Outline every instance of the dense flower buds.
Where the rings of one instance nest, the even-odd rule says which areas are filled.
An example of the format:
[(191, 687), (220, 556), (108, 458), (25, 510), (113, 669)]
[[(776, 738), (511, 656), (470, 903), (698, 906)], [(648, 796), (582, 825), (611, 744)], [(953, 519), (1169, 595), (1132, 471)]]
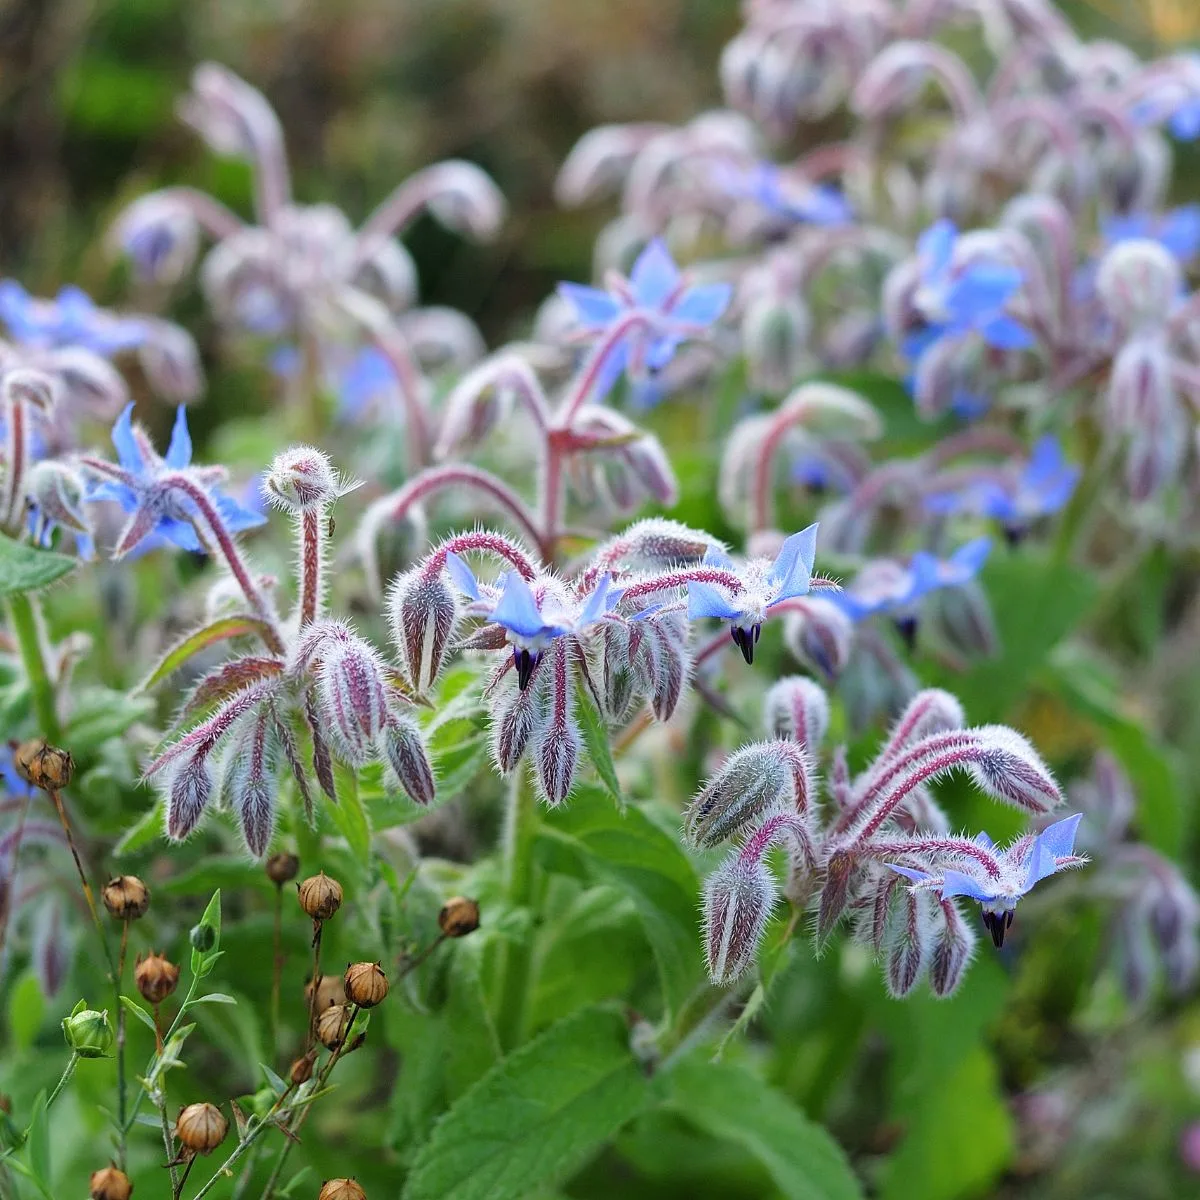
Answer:
[(270, 856), (265, 863), (265, 870), (269, 879), (278, 886), (290, 881), (297, 875), (299, 867), (299, 860), (296, 855), (285, 852), (280, 852)]
[(475, 931), (480, 925), (480, 911), (478, 902), (470, 898), (458, 896), (448, 899), (440, 910), (438, 916), (439, 929), (446, 937), (457, 938), (465, 936)]
[(209, 1154), (222, 1143), (228, 1131), (228, 1122), (217, 1107), (207, 1102), (190, 1104), (181, 1110), (176, 1122), (174, 1134), (186, 1154)]
[(339, 753), (352, 765), (361, 766), (371, 758), (375, 743), (383, 731), (387, 715), (387, 701), (382, 660), (370, 645), (355, 635), (327, 638), (322, 647), (322, 659), (318, 676), (321, 714), (328, 723), (328, 731)]
[(18, 773), (26, 782), (39, 789), (50, 791), (63, 789), (69, 785), (73, 774), (74, 762), (69, 752), (49, 745), (44, 739), (37, 738), (25, 742), (18, 746), (13, 755), (13, 761)]
[(315, 1031), (318, 1039), (327, 1049), (335, 1050), (343, 1045), (350, 1026), (350, 1009), (344, 1005), (332, 1005), (318, 1014)]
[(67, 1045), (82, 1058), (101, 1058), (107, 1056), (113, 1044), (113, 1032), (108, 1020), (107, 1012), (99, 1012), (86, 1008), (85, 1002), (81, 1000), (62, 1023), (63, 1032)]
[(408, 681), (418, 694), (427, 691), (439, 675), (457, 618), (457, 606), (455, 594), (440, 572), (430, 573), (421, 567), (396, 578), (389, 593), (387, 606), (392, 638), (401, 655)]
[(341, 885), (322, 871), (318, 875), (309, 877), (298, 886), (298, 898), (302, 909), (315, 923), (327, 920), (337, 912), (343, 902), (343, 891)]
[(706, 881), (703, 903), (705, 957), (710, 977), (715, 984), (722, 985), (733, 982), (752, 964), (777, 896), (776, 884), (764, 861), (747, 861), (738, 854), (726, 860)]
[(162, 956), (152, 953), (144, 957), (139, 957), (134, 973), (135, 983), (142, 997), (150, 1004), (157, 1005), (166, 999), (175, 991), (179, 978), (180, 968)]
[(389, 990), (389, 984), (386, 976), (378, 963), (362, 962), (349, 965), (343, 977), (343, 985), (346, 997), (350, 1003), (362, 1008), (375, 1007), (385, 999)]
[(318, 1200), (366, 1200), (366, 1193), (355, 1180), (348, 1178), (328, 1180), (324, 1182), (318, 1196)]
[(340, 482), (328, 456), (324, 452), (309, 446), (292, 447), (276, 456), (266, 476), (263, 486), (267, 498), (279, 507), (302, 513), (320, 509), (338, 498), (346, 489)]
[(134, 1189), (127, 1175), (113, 1164), (92, 1173), (89, 1182), (89, 1200), (129, 1200)]
[(108, 912), (114, 919), (127, 922), (139, 919), (149, 910), (150, 894), (144, 882), (136, 876), (125, 875), (112, 878), (101, 891), (102, 900)]
[(817, 685), (804, 677), (788, 677), (780, 680), (769, 689), (764, 701), (764, 722), (768, 730), (778, 738), (795, 741), (808, 746), (819, 746), (824, 740), (829, 721), (829, 707), (826, 693)]

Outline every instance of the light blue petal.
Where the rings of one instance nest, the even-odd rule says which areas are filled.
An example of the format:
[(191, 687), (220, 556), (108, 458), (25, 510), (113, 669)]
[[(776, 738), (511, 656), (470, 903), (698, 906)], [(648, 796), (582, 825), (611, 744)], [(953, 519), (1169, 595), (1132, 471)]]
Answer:
[(980, 481), (974, 490), (974, 500), (978, 512), (993, 519), (1005, 522), (1016, 521), (1020, 515), (1013, 497), (1004, 486), (993, 480)]
[(177, 470), (187, 467), (191, 462), (192, 444), (188, 428), (185, 406), (179, 405), (168, 449), (164, 460), (167, 466)]
[(136, 508), (138, 501), (137, 494), (130, 488), (125, 485), (115, 481), (105, 481), (98, 483), (94, 483), (89, 486), (84, 496), (86, 502), (111, 501), (116, 502), (127, 512), (131, 512)]
[(809, 589), (815, 555), (818, 525), (814, 523), (802, 531), (792, 535), (785, 540), (770, 571), (769, 579), (775, 587), (774, 602), (806, 594)]
[(987, 343), (995, 348), (1007, 350), (1019, 350), (1032, 348), (1035, 344), (1035, 339), (1028, 329), (1013, 318), (1001, 315), (983, 325), (980, 332)]
[(615, 297), (604, 291), (586, 286), (566, 282), (558, 284), (557, 293), (574, 308), (580, 320), (585, 326), (598, 327), (608, 326), (621, 310), (621, 306)]
[(966, 896), (982, 903), (994, 899), (995, 895), (989, 891), (975, 879), (961, 872), (952, 869), (948, 869), (943, 872), (941, 890), (941, 895), (945, 899), (957, 896)]
[(1054, 857), (1066, 857), (1072, 855), (1078, 827), (1084, 814), (1075, 814), (1049, 826), (1038, 835), (1037, 842), (1046, 847)]
[(1200, 249), (1200, 205), (1192, 204), (1176, 208), (1165, 216), (1157, 232), (1157, 240), (1177, 258), (1183, 261), (1193, 258)]
[(532, 638), (548, 630), (540, 613), (529, 585), (518, 571), (510, 571), (506, 574), (502, 596), (490, 615), (492, 620), (522, 637)]
[(1036, 487), (1044, 480), (1055, 477), (1066, 465), (1060, 442), (1054, 435), (1045, 435), (1036, 442), (1032, 450), (1024, 475), (1025, 479), (1030, 486)]
[(212, 492), (214, 502), (226, 525), (231, 532), (238, 532), (263, 525), (268, 521), (265, 513), (243, 506), (240, 501), (224, 493)]
[(473, 601), (478, 601), (481, 597), (477, 580), (467, 563), (455, 552), (447, 551), (445, 558), (445, 565), (454, 583), (461, 592)]
[(201, 552), (204, 548), (191, 524), (187, 522), (168, 517), (161, 517), (155, 527), (155, 533), (185, 550), (192, 552)]
[(994, 849), (994, 842), (985, 831), (981, 831), (974, 839), (975, 843), (986, 849), (990, 850)]
[(958, 548), (949, 558), (946, 565), (951, 569), (947, 574), (946, 582), (965, 582), (975, 576), (988, 558), (992, 545), (991, 538), (984, 536), (971, 541)]
[(132, 431), (132, 421), (133, 403), (128, 403), (112, 427), (111, 437), (118, 454), (120, 465), (129, 471), (139, 476), (145, 473), (146, 468), (139, 445)]
[(595, 588), (585, 604), (578, 622), (578, 627), (582, 628), (593, 623), (601, 618), (612, 606), (609, 600), (609, 593), (613, 580), (611, 574), (605, 574), (597, 583)]
[(917, 252), (922, 262), (922, 274), (927, 276), (940, 274), (949, 266), (957, 234), (957, 229), (953, 222), (942, 218), (921, 235), (917, 243)]
[(680, 272), (661, 238), (654, 238), (643, 250), (635, 262), (629, 278), (638, 305), (643, 308), (656, 309), (661, 307), (680, 282)]
[(741, 610), (732, 604), (719, 588), (705, 583), (692, 581), (688, 583), (688, 619), (713, 618), (725, 620), (735, 620), (741, 616)]
[(730, 569), (734, 566), (731, 557), (719, 546), (711, 543), (707, 548), (702, 560), (703, 565), (715, 567), (721, 569)]
[(921, 870), (899, 866), (894, 864), (885, 864), (893, 871), (915, 883), (921, 883), (926, 882), (933, 878), (931, 875)]
[(1027, 892), (1035, 885), (1056, 872), (1057, 868), (1055, 855), (1039, 838), (1032, 847), (1028, 857), (1028, 871), (1023, 891)]
[(670, 312), (673, 319), (704, 327), (710, 326), (720, 318), (728, 307), (732, 294), (732, 286), (726, 283), (719, 283), (688, 288)]

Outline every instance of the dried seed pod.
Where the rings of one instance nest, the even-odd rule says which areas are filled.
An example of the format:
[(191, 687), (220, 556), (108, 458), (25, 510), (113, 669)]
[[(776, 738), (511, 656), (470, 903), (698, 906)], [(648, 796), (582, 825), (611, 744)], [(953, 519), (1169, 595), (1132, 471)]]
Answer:
[(109, 914), (118, 920), (127, 922), (139, 919), (147, 912), (150, 900), (150, 893), (144, 882), (138, 877), (130, 875), (122, 875), (111, 879), (102, 890), (102, 900)]
[(290, 881), (297, 875), (299, 867), (299, 859), (295, 854), (280, 852), (269, 857), (265, 864), (265, 870), (269, 879), (278, 886)]
[(308, 1081), (312, 1076), (318, 1052), (314, 1049), (293, 1061), (289, 1073), (289, 1079), (293, 1086), (298, 1086)]
[(326, 921), (335, 914), (342, 904), (343, 892), (341, 885), (322, 871), (318, 875), (309, 877), (298, 886), (298, 895), (300, 904), (305, 913), (316, 922)]
[(350, 1025), (350, 1012), (346, 1005), (332, 1005), (319, 1014), (316, 1024), (316, 1037), (328, 1049), (335, 1050), (343, 1044)]
[(189, 1105), (182, 1109), (175, 1125), (175, 1136), (184, 1151), (193, 1154), (208, 1154), (222, 1143), (228, 1131), (228, 1122), (217, 1107), (207, 1102), (202, 1102)]
[(473, 899), (459, 896), (450, 898), (442, 907), (438, 916), (438, 925), (444, 935), (453, 938), (463, 937), (475, 931), (480, 925), (480, 911), (478, 902)]
[(333, 1005), (345, 1004), (347, 999), (342, 976), (334, 975), (322, 975), (317, 977), (315, 1002), (312, 997), (313, 981), (307, 982), (304, 989), (304, 997), (306, 1005), (311, 1005), (317, 1013)]
[(379, 963), (361, 962), (349, 965), (343, 977), (343, 984), (346, 996), (351, 1003), (362, 1008), (375, 1007), (385, 999), (389, 990), (388, 980)]
[(160, 955), (152, 953), (144, 957), (139, 956), (134, 973), (134, 979), (140, 993), (147, 1002), (153, 1005), (159, 1005), (175, 991), (179, 978), (180, 968)]
[(20, 777), (33, 786), (47, 791), (63, 789), (70, 784), (74, 769), (74, 763), (69, 751), (50, 746), (43, 738), (35, 738), (22, 743), (13, 754), (13, 761)]
[(134, 1188), (126, 1175), (113, 1164), (92, 1173), (89, 1183), (89, 1192), (90, 1200), (129, 1200)]
[(355, 1180), (346, 1178), (328, 1180), (324, 1182), (318, 1196), (318, 1200), (366, 1200), (366, 1193)]

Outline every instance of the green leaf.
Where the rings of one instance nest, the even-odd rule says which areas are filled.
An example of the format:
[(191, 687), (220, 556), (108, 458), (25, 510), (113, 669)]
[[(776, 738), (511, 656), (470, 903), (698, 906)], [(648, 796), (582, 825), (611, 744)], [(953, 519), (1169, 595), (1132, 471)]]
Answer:
[(692, 1058), (670, 1073), (667, 1103), (690, 1122), (714, 1136), (737, 1143), (756, 1157), (770, 1174), (781, 1194), (791, 1200), (856, 1200), (864, 1194), (839, 1144), (819, 1125), (811, 1121), (787, 1096), (774, 1090), (745, 1067), (721, 1063), (708, 1063)]
[(325, 809), (338, 831), (345, 839), (357, 864), (366, 872), (371, 860), (371, 828), (360, 798), (357, 783), (351, 771), (342, 769), (340, 765), (336, 768), (337, 791), (339, 802), (335, 805), (327, 805)]
[(219, 887), (213, 894), (197, 926), (212, 929), (214, 937), (211, 946), (206, 950), (201, 950), (193, 946), (191, 953), (191, 970), (194, 975), (201, 978), (209, 975), (221, 955), (220, 945), (221, 937), (221, 892)]
[(260, 1063), (260, 1068), (272, 1089), (276, 1095), (281, 1096), (290, 1089), (288, 1084), (266, 1064)]
[(114, 857), (118, 857), (136, 852), (164, 838), (166, 833), (165, 822), (165, 800), (159, 799), (119, 840), (113, 850)]
[(611, 797), (619, 804), (625, 804), (611, 751), (608, 731), (589, 688), (580, 682), (577, 688), (576, 712), (580, 719), (586, 748), (590, 759), (601, 781)]
[(417, 1155), (403, 1194), (406, 1200), (522, 1200), (540, 1187), (569, 1177), (646, 1107), (649, 1086), (630, 1050), (626, 1023), (616, 1012), (593, 1008), (566, 1019), (498, 1064), (451, 1107)]
[(265, 622), (244, 616), (222, 618), (186, 636), (170, 648), (136, 691), (147, 691), (182, 666), (196, 654), (219, 642), (241, 636), (256, 635), (263, 640), (269, 633), (269, 627)]
[(78, 565), (74, 558), (20, 543), (0, 533), (0, 597), (29, 592), (46, 586), (70, 572)]
[(236, 998), (226, 993), (215, 992), (196, 997), (192, 1000), (191, 1004), (210, 1003), (215, 1004), (234, 1005), (238, 1004)]
[(13, 1043), (19, 1049), (26, 1049), (32, 1045), (42, 1025), (45, 1015), (45, 1004), (37, 977), (31, 970), (25, 970), (12, 987), (8, 1003), (8, 1023)]
[(66, 740), (77, 757), (86, 757), (107, 741), (123, 734), (134, 724), (148, 715), (156, 707), (150, 697), (132, 695), (106, 688), (94, 687), (73, 693), (73, 702)]
[(130, 997), (122, 995), (120, 999), (122, 1005), (126, 1012), (132, 1015), (146, 1026), (149, 1030), (157, 1035), (158, 1031), (153, 1018), (149, 1012)]
[(692, 866), (675, 841), (655, 825), (640, 808), (632, 804), (619, 811), (605, 792), (594, 786), (585, 785), (577, 789), (570, 804), (543, 814), (538, 836), (575, 848), (598, 877), (623, 889), (634, 904), (652, 948), (660, 974), (666, 1008), (676, 1011), (701, 979), (701, 947), (698, 914), (699, 882)]
[(28, 1163), (32, 1178), (44, 1195), (51, 1197), (50, 1141), (46, 1091), (41, 1091), (37, 1096), (33, 1107), (26, 1144)]

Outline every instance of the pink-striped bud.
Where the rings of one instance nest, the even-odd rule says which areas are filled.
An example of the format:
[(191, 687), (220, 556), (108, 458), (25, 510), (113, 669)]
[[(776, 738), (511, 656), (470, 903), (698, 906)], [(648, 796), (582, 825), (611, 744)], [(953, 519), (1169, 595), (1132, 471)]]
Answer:
[(387, 612), (392, 638), (401, 655), (407, 679), (417, 693), (422, 694), (430, 688), (440, 673), (457, 620), (458, 610), (455, 593), (440, 572), (431, 574), (423, 568), (416, 568), (396, 578), (390, 590), (387, 602)]
[(1109, 419), (1118, 432), (1149, 435), (1170, 424), (1169, 415), (1178, 409), (1178, 399), (1172, 378), (1171, 355), (1165, 336), (1157, 331), (1133, 337), (1123, 344), (1114, 358), (1107, 395), (1107, 410)]
[(978, 739), (982, 752), (970, 762), (967, 769), (977, 784), (992, 797), (1038, 814), (1049, 812), (1062, 802), (1063, 797), (1052, 774), (1028, 740), (1014, 730), (1005, 726), (994, 725), (980, 727), (970, 732)]
[(200, 245), (199, 228), (195, 215), (184, 198), (177, 193), (167, 191), (152, 193), (139, 197), (120, 215), (109, 234), (110, 245), (128, 255), (137, 276), (145, 281), (170, 286), (179, 282), (193, 267)]
[(490, 733), (490, 744), (493, 758), (500, 773), (507, 776), (520, 760), (534, 731), (544, 719), (546, 704), (544, 660), (538, 659), (527, 686), (522, 690), (514, 677), (510, 676), (492, 707)]
[(722, 986), (732, 983), (753, 964), (778, 894), (777, 885), (766, 863), (760, 859), (746, 860), (735, 852), (706, 880), (703, 901), (703, 930), (706, 964), (710, 978), (715, 985)]
[(869, 121), (882, 120), (897, 116), (912, 106), (919, 96), (930, 75), (928, 46), (918, 41), (895, 41), (874, 59), (858, 79), (851, 97), (851, 109), (860, 117)]
[(165, 823), (167, 836), (172, 840), (181, 841), (190, 835), (200, 822), (212, 794), (213, 778), (207, 755), (206, 751), (188, 758), (173, 771), (168, 779)]
[(614, 539), (600, 547), (595, 553), (593, 561), (602, 563), (606, 567), (620, 567), (628, 571), (657, 570), (682, 565), (698, 563), (713, 544), (712, 536), (675, 521), (661, 518), (650, 518), (631, 525)]
[(809, 679), (797, 676), (781, 679), (768, 690), (764, 703), (764, 721), (768, 733), (775, 737), (800, 743), (809, 748), (813, 754), (824, 740), (829, 725), (829, 705), (827, 696), (823, 689)]
[(628, 629), (616, 623), (608, 623), (602, 631), (602, 649), (603, 693), (605, 712), (615, 725), (625, 718), (633, 698), (635, 678), (629, 652), (630, 634)]
[(433, 772), (420, 729), (414, 722), (393, 712), (388, 714), (386, 725), (380, 740), (380, 749), (390, 784), (402, 790), (417, 804), (427, 807), (434, 802), (436, 789)]
[(274, 795), (276, 746), (273, 738), (274, 720), (269, 708), (263, 707), (246, 721), (225, 757), (222, 794), (237, 818), (247, 849), (254, 858), (262, 858), (268, 849), (274, 829), (275, 815)]
[[(712, 848), (729, 839), (744, 833), (765, 815), (788, 805), (795, 798), (793, 768), (783, 742), (763, 742), (744, 746), (728, 757), (718, 770), (695, 797), (684, 814), (684, 835), (695, 847)], [(791, 753), (798, 753), (797, 748), (792, 746)]]
[(563, 207), (578, 207), (602, 198), (616, 191), (640, 151), (655, 134), (665, 130), (665, 126), (648, 124), (599, 126), (585, 133), (569, 152), (559, 172), (554, 189), (556, 198)]
[(785, 618), (783, 634), (785, 643), (800, 662), (831, 682), (838, 678), (849, 661), (853, 638), (853, 622), (834, 602), (810, 595), (805, 600), (802, 611), (788, 612)]
[(798, 378), (806, 362), (811, 321), (808, 311), (798, 295), (783, 296), (763, 295), (752, 301), (746, 308), (741, 325), (741, 337), (750, 377), (757, 387), (776, 393), (784, 391)]
[[(45, 459), (31, 466), (26, 477), (25, 491), (28, 498), (36, 507), (38, 522), (47, 526), (57, 525), (81, 534), (91, 534), (89, 516), (82, 504), (84, 485), (81, 477), (65, 460)], [(34, 532), (40, 540), (41, 529)]]
[(1182, 280), (1180, 267), (1174, 256), (1162, 245), (1152, 239), (1131, 239), (1119, 242), (1110, 249), (1101, 261), (1096, 278), (1097, 292), (1111, 316), (1125, 331), (1160, 327), (1178, 302)]
[(493, 356), (465, 375), (451, 391), (444, 404), (444, 411), (435, 456), (440, 459), (450, 456), (454, 451), (480, 443), (500, 424), (506, 420), (513, 409), (515, 398), (523, 394), (541, 407), (546, 404), (542, 387), (529, 363), (515, 353), (508, 352)]
[(647, 434), (622, 449), (621, 456), (646, 496), (665, 507), (672, 507), (678, 499), (678, 485), (672, 468), (663, 447), (657, 438)]
[(575, 722), (569, 719), (565, 721), (552, 721), (534, 732), (532, 739), (532, 752), (540, 791), (546, 803), (552, 807), (559, 805), (566, 799), (571, 790), (582, 744), (581, 732)]
[(175, 404), (187, 403), (197, 398), (204, 387), (204, 377), (196, 345), (190, 334), (172, 322), (149, 318), (140, 318), (145, 332), (145, 339), (138, 349), (138, 357), (150, 387), (161, 398)]
[(425, 169), (404, 184), (409, 187), (419, 184), (427, 190), (427, 208), (438, 221), (449, 229), (479, 241), (490, 241), (498, 232), (505, 218), (507, 206), (504, 197), (488, 174), (476, 165), (464, 160), (446, 160)]
[(903, 998), (917, 985), (924, 967), (929, 944), (929, 922), (926, 908), (930, 902), (930, 896), (902, 888), (896, 896), (890, 911), (884, 942), (885, 962), (885, 978), (888, 991), (895, 998)]
[(371, 758), (375, 744), (383, 730), (387, 716), (387, 704), (383, 665), (372, 646), (352, 635), (342, 638), (328, 638), (322, 647), (318, 681), (319, 707), (335, 748), (346, 761), (360, 767)]
[(945, 643), (951, 651), (970, 659), (992, 657), (999, 650), (999, 640), (986, 593), (975, 581), (970, 581), (963, 586), (936, 590), (929, 598), (929, 602), (923, 613), (923, 626), (931, 631), (937, 641)]
[(952, 900), (940, 902), (940, 918), (937, 923), (929, 959), (929, 981), (934, 994), (939, 997), (948, 997), (954, 993), (962, 979), (973, 952), (976, 941), (975, 933)]
[(318, 449), (307, 446), (293, 446), (276, 456), (265, 478), (263, 486), (266, 497), (280, 508), (296, 512), (307, 512), (319, 509), (339, 498), (343, 489), (327, 455)]

